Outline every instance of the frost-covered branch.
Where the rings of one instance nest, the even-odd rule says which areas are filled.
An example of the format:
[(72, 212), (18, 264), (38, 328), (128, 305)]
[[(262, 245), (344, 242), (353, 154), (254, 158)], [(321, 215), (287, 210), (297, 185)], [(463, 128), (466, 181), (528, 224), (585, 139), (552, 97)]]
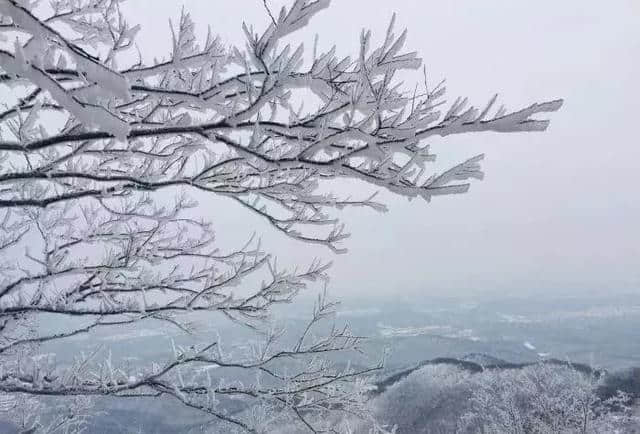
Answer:
[[(348, 234), (340, 218), (340, 209), (357, 206), (386, 211), (373, 192), (354, 199), (346, 190), (344, 180), (358, 180), (374, 188), (411, 198), (466, 192), (471, 179), (482, 179), (479, 154), (441, 173), (434, 172), (428, 138), (480, 132), (525, 132), (546, 130), (549, 122), (536, 116), (560, 109), (562, 100), (544, 102), (511, 112), (495, 107), (496, 97), (481, 108), (470, 107), (464, 98), (447, 105), (444, 86), (405, 89), (396, 77), (402, 71), (419, 69), (423, 63), (416, 53), (404, 51), (406, 31), (396, 34), (394, 17), (379, 44), (367, 30), (360, 35), (360, 50), (351, 57), (338, 57), (335, 47), (322, 51), (317, 42), (311, 53), (291, 42), (296, 31), (308, 25), (313, 16), (330, 5), (328, 0), (298, 0), (267, 19), (264, 31), (244, 24), (245, 47), (226, 47), (212, 33), (198, 41), (191, 16), (185, 10), (167, 29), (167, 56), (146, 64), (134, 49), (139, 26), (130, 24), (120, 8), (121, 0), (53, 0), (47, 6), (37, 1), (0, 0), (0, 86), (9, 92), (0, 115), (0, 391), (13, 396), (166, 396), (243, 430), (256, 430), (244, 414), (226, 415), (219, 400), (233, 395), (289, 416), (303, 429), (322, 432), (331, 412), (365, 414), (363, 377), (377, 367), (338, 368), (330, 361), (333, 354), (358, 349), (361, 339), (346, 328), (324, 327), (333, 306), (321, 297), (310, 321), (296, 337), (273, 330), (273, 308), (291, 302), (309, 283), (326, 279), (328, 264), (315, 261), (306, 269), (284, 269), (255, 239), (235, 249), (220, 249), (211, 223), (201, 219), (196, 197), (218, 196), (267, 222), (275, 231), (303, 243), (318, 244), (341, 254)], [(221, 316), (258, 334), (263, 342), (241, 356), (225, 354), (218, 338), (193, 349), (175, 349), (172, 359), (126, 370), (104, 355), (78, 356), (77, 362), (64, 368), (37, 354), (44, 345), (61, 345), (79, 336), (152, 322), (195, 334), (188, 317), (204, 313)], [(259, 375), (260, 381), (225, 384), (222, 370), (235, 370)], [(33, 325), (41, 318), (54, 318), (61, 330), (43, 330)], [(214, 376), (201, 365), (220, 369)]]

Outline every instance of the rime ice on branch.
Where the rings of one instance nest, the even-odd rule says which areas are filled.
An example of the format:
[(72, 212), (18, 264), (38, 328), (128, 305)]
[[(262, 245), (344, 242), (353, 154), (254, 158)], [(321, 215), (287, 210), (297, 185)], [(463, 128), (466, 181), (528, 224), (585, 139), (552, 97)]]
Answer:
[[(334, 307), (321, 297), (311, 320), (291, 349), (278, 347), (280, 332), (264, 332), (272, 305), (290, 302), (309, 281), (325, 278), (327, 265), (316, 262), (301, 271), (280, 270), (256, 240), (232, 252), (218, 252), (210, 223), (188, 216), (195, 204), (192, 192), (228, 197), (287, 236), (342, 252), (346, 232), (331, 210), (353, 205), (385, 210), (373, 197), (353, 199), (343, 192), (328, 193), (319, 188), (319, 181), (355, 179), (409, 198), (466, 192), (469, 178), (482, 178), (479, 154), (440, 174), (428, 170), (435, 156), (429, 152), (427, 138), (484, 131), (507, 132), (544, 131), (549, 121), (534, 119), (537, 114), (559, 110), (561, 100), (535, 104), (516, 112), (494, 111), (495, 98), (478, 110), (461, 98), (445, 108), (444, 86), (404, 89), (394, 77), (398, 71), (422, 67), (416, 53), (402, 52), (407, 31), (396, 36), (393, 19), (381, 44), (374, 46), (370, 32), (361, 33), (359, 53), (340, 59), (335, 50), (306, 52), (302, 45), (290, 45), (290, 34), (307, 25), (311, 17), (329, 5), (329, 0), (298, 0), (278, 14), (262, 33), (245, 24), (246, 48), (226, 47), (210, 33), (203, 42), (196, 40), (193, 21), (185, 11), (168, 30), (171, 49), (168, 59), (145, 65), (132, 48), (139, 28), (128, 23), (117, 0), (54, 0), (47, 8), (35, 1), (0, 0), (0, 84), (13, 96), (0, 113), (0, 250), (2, 271), (0, 275), (0, 391), (13, 394), (54, 395), (168, 396), (246, 431), (257, 428), (239, 416), (228, 415), (219, 406), (218, 396), (236, 396), (281, 411), (312, 431), (323, 428), (322, 413), (344, 411), (365, 414), (361, 377), (369, 371), (335, 370), (323, 356), (356, 348), (361, 339), (346, 329), (333, 329), (321, 337), (312, 330)], [(157, 320), (184, 328), (182, 312), (215, 311), (264, 333), (265, 343), (240, 360), (230, 360), (216, 340), (201, 348), (175, 349), (175, 359), (151, 365), (134, 374), (101, 359), (84, 360), (64, 370), (33, 358), (39, 344), (97, 330)], [(265, 378), (253, 384), (230, 385), (193, 372), (198, 364), (255, 371)], [(53, 334), (25, 333), (23, 325), (41, 314), (86, 319), (81, 326)], [(249, 291), (251, 276), (265, 279)]]

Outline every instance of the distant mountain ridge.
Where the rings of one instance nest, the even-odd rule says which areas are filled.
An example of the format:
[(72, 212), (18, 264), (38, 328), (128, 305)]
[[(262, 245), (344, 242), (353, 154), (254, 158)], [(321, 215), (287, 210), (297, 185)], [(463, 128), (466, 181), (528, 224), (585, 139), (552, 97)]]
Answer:
[(629, 393), (634, 399), (640, 398), (640, 367), (617, 372), (609, 372), (603, 369), (596, 369), (586, 364), (551, 358), (533, 362), (517, 363), (509, 362), (489, 355), (478, 353), (471, 353), (460, 358), (442, 357), (422, 361), (412, 367), (404, 369), (390, 375), (376, 383), (376, 389), (372, 392), (375, 396), (384, 393), (387, 389), (408, 376), (413, 372), (430, 365), (445, 365), (454, 366), (462, 370), (473, 373), (480, 373), (487, 370), (504, 370), (521, 369), (538, 364), (544, 364), (556, 366), (567, 367), (586, 375), (594, 375), (599, 378), (606, 375), (604, 384), (598, 390), (598, 395), (605, 399), (613, 395), (619, 390)]

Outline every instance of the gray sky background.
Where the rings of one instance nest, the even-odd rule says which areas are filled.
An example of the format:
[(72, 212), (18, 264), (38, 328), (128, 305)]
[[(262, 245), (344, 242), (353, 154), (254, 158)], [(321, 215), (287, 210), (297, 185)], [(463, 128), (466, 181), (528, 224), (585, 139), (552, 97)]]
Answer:
[[(358, 211), (344, 212), (344, 219), (353, 236), (346, 244), (349, 254), (334, 258), (332, 293), (341, 297), (462, 294), (492, 292), (515, 294), (640, 291), (640, 142), (636, 133), (640, 108), (640, 4), (637, 0), (587, 1), (540, 1), (486, 0), (434, 1), (334, 0), (332, 6), (314, 19), (308, 29), (296, 35), (308, 42), (317, 31), (322, 49), (337, 43), (339, 53), (356, 52), (360, 28), (370, 27), (380, 38), (394, 10), (398, 25), (410, 29), (406, 49), (418, 51), (425, 61), (432, 85), (446, 77), (449, 101), (467, 95), (475, 105), (483, 105), (496, 91), (508, 109), (518, 109), (531, 103), (564, 97), (565, 107), (550, 116), (553, 122), (546, 133), (510, 134), (477, 134), (432, 141), (441, 164), (449, 164), (484, 151), (486, 180), (474, 184), (467, 195), (435, 198), (430, 204), (382, 195), (391, 210), (386, 214)], [(282, 263), (304, 263), (315, 255), (331, 258), (326, 251), (284, 239), (258, 220), (239, 211), (229, 203), (210, 198), (203, 206), (218, 225), (221, 242), (242, 242), (246, 233), (256, 229), (270, 249), (282, 256)], [(183, 3), (205, 34), (207, 24), (228, 43), (241, 43), (243, 19), (262, 30), (269, 22), (261, 0), (190, 0)], [(138, 43), (147, 58), (167, 56), (170, 48), (169, 17), (176, 23), (182, 2), (165, 0), (131, 0), (127, 6), (132, 22), (143, 24)], [(285, 1), (268, 1), (275, 13)]]

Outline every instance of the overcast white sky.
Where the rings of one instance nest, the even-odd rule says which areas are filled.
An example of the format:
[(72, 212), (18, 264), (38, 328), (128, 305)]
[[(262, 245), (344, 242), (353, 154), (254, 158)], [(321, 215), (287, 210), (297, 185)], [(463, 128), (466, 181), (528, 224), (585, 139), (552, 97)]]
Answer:
[[(435, 198), (431, 204), (383, 196), (391, 211), (383, 216), (372, 212), (347, 212), (344, 219), (352, 233), (349, 254), (334, 258), (332, 292), (341, 296), (422, 294), (457, 294), (491, 291), (517, 293), (640, 291), (640, 142), (636, 134), (640, 109), (640, 4), (637, 0), (573, 1), (471, 0), (450, 1), (400, 0), (334, 0), (332, 6), (315, 18), (299, 38), (309, 41), (317, 31), (323, 49), (337, 43), (340, 53), (356, 50), (360, 28), (369, 27), (380, 36), (393, 12), (397, 12), (399, 25), (410, 29), (406, 49), (418, 51), (425, 60), (432, 82), (446, 77), (449, 99), (465, 95), (480, 106), (496, 91), (509, 109), (560, 97), (566, 100), (560, 112), (551, 115), (552, 125), (546, 133), (512, 134), (479, 134), (434, 141), (434, 150), (443, 162), (453, 162), (484, 151), (486, 180), (474, 184), (467, 195)], [(168, 55), (170, 44), (168, 18), (176, 20), (182, 3), (205, 32), (207, 23), (229, 43), (240, 43), (242, 20), (262, 28), (269, 22), (261, 0), (131, 0), (127, 7), (132, 21), (142, 23), (139, 45), (147, 57)], [(204, 205), (218, 223), (221, 239), (235, 239), (253, 229), (264, 235), (265, 242), (288, 261), (304, 262), (315, 254), (331, 257), (326, 251), (285, 240), (252, 217), (243, 218), (226, 202), (213, 201)], [(274, 11), (287, 2), (269, 0)]]

